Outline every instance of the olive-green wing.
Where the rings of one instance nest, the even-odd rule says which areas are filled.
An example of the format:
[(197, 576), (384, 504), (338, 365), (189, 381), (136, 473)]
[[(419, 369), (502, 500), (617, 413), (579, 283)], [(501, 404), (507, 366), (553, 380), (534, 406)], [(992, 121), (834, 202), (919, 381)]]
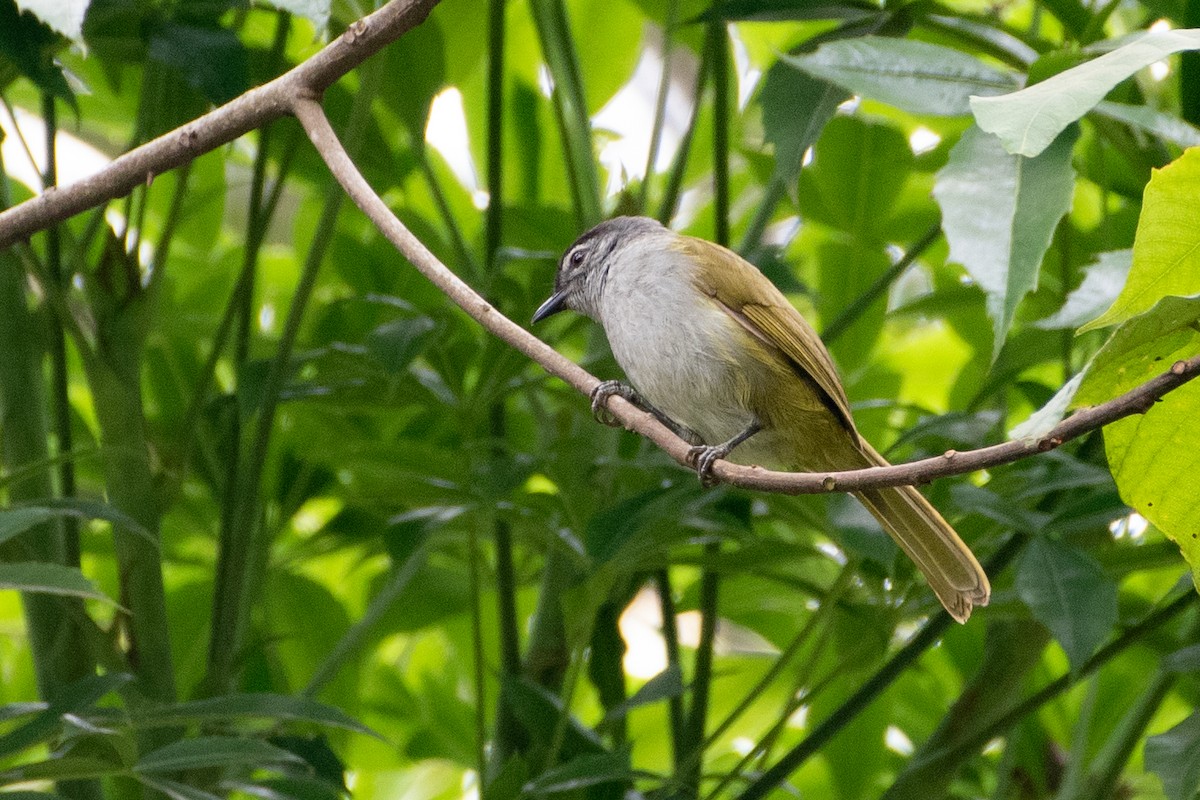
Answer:
[(755, 267), (730, 250), (705, 240), (685, 236), (679, 238), (679, 247), (691, 257), (712, 266), (697, 278), (698, 290), (712, 297), (743, 326), (763, 342), (778, 349), (800, 374), (810, 379), (826, 396), (829, 404), (851, 431), (855, 429), (845, 391), (828, 351), (816, 332), (775, 286)]

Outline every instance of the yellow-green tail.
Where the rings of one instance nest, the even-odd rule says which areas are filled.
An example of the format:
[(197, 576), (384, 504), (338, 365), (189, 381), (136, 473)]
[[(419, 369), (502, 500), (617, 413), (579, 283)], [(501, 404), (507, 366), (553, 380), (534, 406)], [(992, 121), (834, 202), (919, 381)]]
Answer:
[[(892, 488), (868, 490), (855, 495), (918, 567), (943, 605), (953, 618), (965, 623), (974, 607), (987, 605), (990, 595), (990, 585), (986, 574), (969, 548), (933, 506), (912, 485)], [(863, 453), (876, 465), (885, 466), (888, 462), (863, 441)]]

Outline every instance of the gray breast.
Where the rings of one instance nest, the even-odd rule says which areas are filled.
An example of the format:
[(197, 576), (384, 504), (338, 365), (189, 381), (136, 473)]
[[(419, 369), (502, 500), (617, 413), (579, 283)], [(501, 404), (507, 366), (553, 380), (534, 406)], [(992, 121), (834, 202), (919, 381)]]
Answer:
[(632, 384), (647, 400), (676, 421), (697, 432), (707, 443), (723, 442), (745, 428), (751, 416), (738, 392), (738, 335), (736, 324), (718, 307), (695, 289), (685, 270), (690, 268), (683, 256), (669, 250), (653, 258), (613, 265), (604, 289), (602, 321), (614, 355)]

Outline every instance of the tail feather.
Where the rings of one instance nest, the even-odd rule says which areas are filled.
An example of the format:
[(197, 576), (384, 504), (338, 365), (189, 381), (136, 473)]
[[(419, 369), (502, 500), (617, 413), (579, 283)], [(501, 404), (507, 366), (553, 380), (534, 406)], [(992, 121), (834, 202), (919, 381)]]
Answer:
[[(943, 605), (953, 618), (965, 623), (974, 607), (987, 605), (990, 597), (990, 585), (986, 574), (969, 548), (933, 506), (912, 486), (868, 490), (855, 495), (919, 568)], [(864, 442), (863, 449), (868, 459), (880, 466), (887, 465), (887, 461)]]

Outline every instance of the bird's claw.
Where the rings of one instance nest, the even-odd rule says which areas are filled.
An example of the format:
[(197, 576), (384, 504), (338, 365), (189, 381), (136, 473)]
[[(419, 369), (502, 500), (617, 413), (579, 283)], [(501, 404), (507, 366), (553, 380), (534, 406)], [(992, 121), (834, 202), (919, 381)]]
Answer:
[(597, 385), (591, 392), (591, 409), (594, 419), (602, 424), (612, 427), (618, 427), (622, 425), (607, 407), (607, 402), (610, 397), (616, 395), (632, 402), (636, 396), (631, 388), (615, 380), (608, 380)]
[(725, 446), (714, 446), (701, 444), (689, 448), (687, 455), (687, 460), (695, 469), (702, 486), (706, 488), (710, 488), (721, 482), (712, 473), (713, 464), (716, 460), (724, 458), (728, 455), (731, 449)]

